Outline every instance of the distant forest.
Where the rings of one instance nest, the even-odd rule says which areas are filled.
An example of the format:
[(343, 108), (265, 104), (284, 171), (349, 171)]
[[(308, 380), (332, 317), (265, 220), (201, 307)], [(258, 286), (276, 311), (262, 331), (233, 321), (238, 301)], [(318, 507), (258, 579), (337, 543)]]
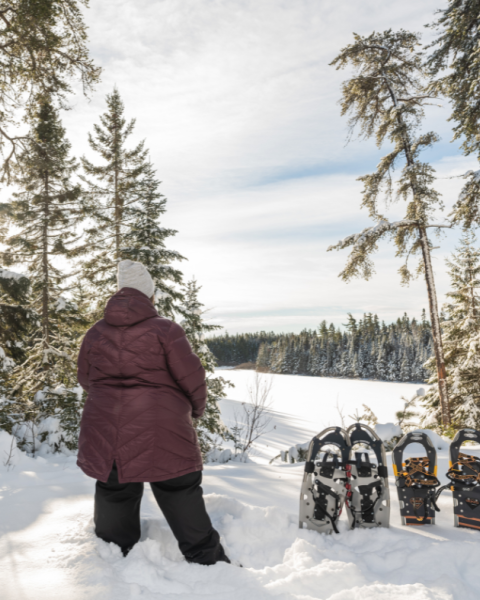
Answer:
[(421, 320), (411, 319), (406, 314), (395, 322), (387, 325), (379, 320), (377, 315), (366, 314), (358, 322), (350, 313), (344, 331), (323, 321), (317, 330), (305, 330), (298, 334), (280, 334), (263, 332), (220, 336), (207, 339), (206, 343), (217, 359), (219, 366), (234, 366), (246, 363), (256, 363), (259, 370), (285, 374), (295, 374), (325, 377), (361, 378), (403, 382), (425, 382), (431, 374), (423, 366), (433, 352), (432, 345), (431, 328), (424, 311)]

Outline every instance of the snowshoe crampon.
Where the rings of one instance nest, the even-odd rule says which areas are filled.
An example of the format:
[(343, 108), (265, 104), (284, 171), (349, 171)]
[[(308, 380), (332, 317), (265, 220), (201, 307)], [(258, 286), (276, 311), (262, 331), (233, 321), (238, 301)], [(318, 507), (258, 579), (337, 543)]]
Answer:
[[(384, 444), (373, 430), (369, 426), (357, 423), (347, 429), (351, 444), (349, 464), (346, 469), (348, 479), (345, 505), (349, 523), (352, 529), (356, 527), (362, 528), (389, 527), (390, 507), (388, 480), (388, 471)], [(370, 462), (369, 449), (375, 454), (375, 462)]]
[[(424, 432), (411, 432), (403, 436), (393, 450), (392, 459), (400, 506), (400, 511), (403, 525), (415, 526), (435, 523), (435, 511), (439, 511), (436, 502), (436, 488), (441, 484), (437, 478), (436, 450), (430, 439)], [(412, 444), (419, 444), (423, 446), (427, 456), (410, 458), (403, 461), (403, 455), (406, 448)]]
[(454, 526), (459, 527), (480, 529), (480, 458), (460, 452), (461, 445), (468, 440), (480, 444), (480, 432), (473, 429), (463, 429), (456, 434), (450, 446), (450, 468), (446, 475), (452, 483), (447, 486), (452, 490), (454, 506)]
[(347, 432), (339, 427), (329, 427), (312, 439), (307, 454), (300, 498), (300, 506), (299, 527), (315, 530), (322, 533), (338, 532), (337, 524), (344, 504), (346, 495), (347, 473), (346, 468), (348, 464), (351, 444)]

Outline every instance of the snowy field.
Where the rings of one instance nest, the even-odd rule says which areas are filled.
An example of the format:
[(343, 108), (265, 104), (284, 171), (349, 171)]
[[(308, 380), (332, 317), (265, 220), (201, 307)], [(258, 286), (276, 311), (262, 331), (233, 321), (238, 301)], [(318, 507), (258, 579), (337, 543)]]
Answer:
[[(337, 396), (347, 415), (367, 402), (382, 421), (392, 420), (394, 412), (402, 406), (400, 395), (410, 396), (419, 386), (274, 375), (272, 428), (257, 448), (254, 462), (206, 466), (204, 484), (208, 509), (232, 560), (244, 567), (223, 564), (207, 567), (185, 564), (147, 486), (142, 505), (142, 540), (125, 559), (117, 548), (100, 541), (93, 535), (92, 517), (94, 482), (76, 469), (74, 457), (27, 458), (18, 454), (16, 466), (8, 472), (0, 461), (0, 597), (4, 600), (31, 600), (76, 599), (121, 600), (133, 598), (175, 600), (314, 600), (476, 600), (480, 594), (480, 532), (454, 529), (451, 494), (443, 493), (436, 525), (429, 528), (401, 528), (393, 476), (390, 481), (392, 501), (391, 526), (389, 530), (347, 531), (344, 520), (340, 535), (326, 536), (297, 528), (298, 500), (303, 466), (267, 461), (280, 448), (307, 440), (325, 426), (338, 423), (335, 405)], [(245, 399), (244, 383), (252, 373), (225, 372), (237, 386), (223, 404), (223, 416), (227, 422)], [(445, 481), (448, 445), (437, 438), (440, 477)], [(6, 434), (0, 434), (0, 453), (4, 453), (8, 442)]]
[[(410, 399), (420, 387), (427, 388), (425, 384), (375, 382), (363, 380), (324, 378), (289, 375), (265, 375), (259, 376), (264, 380), (271, 381), (271, 390), (269, 396), (271, 423), (268, 433), (262, 437), (256, 445), (253, 458), (259, 462), (264, 462), (278, 454), (278, 450), (287, 448), (295, 444), (309, 441), (312, 437), (327, 427), (341, 425), (341, 412), (346, 426), (355, 421), (349, 415), (354, 415), (356, 411), (363, 412), (362, 404), (368, 405), (377, 416), (380, 423), (393, 422), (395, 418), (395, 413), (404, 407), (403, 397)], [(241, 417), (242, 413), (241, 403), (250, 401), (248, 389), (252, 388), (255, 376), (253, 371), (221, 368), (216, 371), (236, 386), (228, 389), (228, 400), (222, 401), (222, 417), (227, 425), (231, 426), (235, 425), (235, 414)]]

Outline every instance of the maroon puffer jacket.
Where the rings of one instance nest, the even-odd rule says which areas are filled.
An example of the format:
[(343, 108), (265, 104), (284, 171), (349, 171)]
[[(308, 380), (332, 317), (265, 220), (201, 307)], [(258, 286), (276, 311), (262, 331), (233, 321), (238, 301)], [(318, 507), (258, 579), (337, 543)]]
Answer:
[(178, 324), (159, 316), (149, 299), (140, 291), (130, 288), (123, 288), (110, 299), (105, 310), (104, 318), (98, 322), (86, 333), (78, 360), (78, 380), (88, 394), (82, 417), (77, 465), (88, 475), (106, 483), (115, 459), (118, 469), (120, 482), (152, 482), (165, 480), (202, 469), (201, 455), (191, 417), (202, 417), (206, 402), (205, 372), (198, 357), (194, 354), (182, 328)]

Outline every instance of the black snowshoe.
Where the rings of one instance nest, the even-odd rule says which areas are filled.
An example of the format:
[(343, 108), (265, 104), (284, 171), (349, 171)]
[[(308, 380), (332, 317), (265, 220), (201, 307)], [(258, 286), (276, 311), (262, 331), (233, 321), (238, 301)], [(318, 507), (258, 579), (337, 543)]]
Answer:
[(480, 529), (480, 459), (472, 455), (463, 454), (460, 449), (464, 441), (472, 441), (480, 444), (480, 431), (472, 429), (463, 429), (456, 434), (450, 446), (450, 468), (446, 475), (452, 482), (441, 489), (451, 488), (453, 494), (454, 510), (454, 526), (467, 528)]
[[(384, 444), (371, 428), (357, 422), (347, 429), (351, 444), (349, 465), (346, 467), (348, 482), (346, 486), (347, 490), (345, 505), (349, 523), (352, 529), (356, 527), (362, 528), (389, 527), (390, 507), (388, 479), (388, 471)], [(368, 451), (369, 447), (375, 453), (376, 463), (370, 463)], [(361, 446), (366, 446), (365, 450), (361, 450)], [(360, 451), (355, 451), (357, 447)]]
[(346, 486), (348, 481), (347, 474), (351, 445), (348, 433), (339, 427), (331, 427), (326, 429), (313, 438), (308, 449), (300, 498), (299, 527), (315, 530), (322, 533), (338, 533), (338, 522), (345, 500), (347, 492)]
[[(435, 511), (439, 511), (436, 502), (438, 495), (435, 490), (441, 484), (437, 478), (437, 457), (435, 448), (430, 439), (425, 433), (417, 432), (411, 432), (403, 436), (394, 448), (392, 456), (394, 473), (396, 482), (402, 520), (402, 525), (413, 526), (418, 526), (435, 523)], [(421, 444), (425, 449), (427, 456), (407, 459), (403, 463), (403, 454), (407, 446), (415, 443)]]

